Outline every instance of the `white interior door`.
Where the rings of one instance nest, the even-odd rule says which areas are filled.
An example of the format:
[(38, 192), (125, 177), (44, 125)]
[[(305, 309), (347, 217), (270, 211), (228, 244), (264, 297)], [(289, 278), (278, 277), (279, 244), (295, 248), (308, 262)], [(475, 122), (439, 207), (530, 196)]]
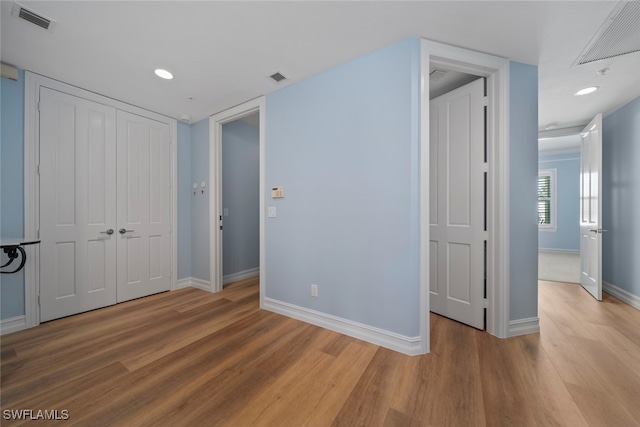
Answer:
[(115, 163), (116, 159), (116, 109), (46, 88), (41, 88), (40, 97), (40, 287), (41, 321), (46, 321), (110, 305), (116, 303), (116, 234), (110, 234), (116, 227)]
[(587, 126), (581, 134), (580, 198), (580, 282), (583, 287), (598, 300), (602, 300), (602, 232), (607, 230), (602, 230), (602, 207), (601, 203), (602, 189), (601, 171), (602, 167), (602, 115), (598, 114)]
[(484, 329), (484, 129), (484, 82), (482, 78), (430, 101), (430, 310), (479, 329)]
[(171, 219), (170, 128), (168, 124), (118, 110), (117, 115), (117, 197), (118, 210), (117, 217), (118, 228), (117, 232), (118, 248), (117, 300), (120, 302), (168, 290), (170, 289), (171, 259), (171, 245), (170, 241)]

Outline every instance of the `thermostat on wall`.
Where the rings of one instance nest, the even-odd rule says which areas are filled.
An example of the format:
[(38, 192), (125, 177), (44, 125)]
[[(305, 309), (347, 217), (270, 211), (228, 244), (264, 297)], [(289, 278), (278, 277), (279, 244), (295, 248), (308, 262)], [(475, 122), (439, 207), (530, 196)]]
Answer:
[(273, 187), (271, 190), (271, 196), (273, 199), (280, 198), (284, 198), (284, 188), (282, 187)]

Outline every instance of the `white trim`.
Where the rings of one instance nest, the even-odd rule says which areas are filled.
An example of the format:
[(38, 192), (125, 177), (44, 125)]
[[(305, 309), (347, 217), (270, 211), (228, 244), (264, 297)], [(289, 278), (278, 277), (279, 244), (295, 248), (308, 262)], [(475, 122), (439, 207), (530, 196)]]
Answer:
[(224, 285), (259, 275), (260, 274), (260, 270), (259, 266), (254, 268), (245, 270), (231, 274), (223, 276), (223, 285)]
[(3, 335), (19, 331), (27, 328), (26, 318), (23, 314), (22, 316), (18, 316), (10, 318), (0, 320), (0, 335)]
[(540, 332), (540, 325), (538, 316), (532, 318), (528, 318), (513, 320), (509, 322), (509, 337), (512, 337)]
[(621, 301), (625, 303), (638, 310), (640, 310), (640, 296), (635, 295), (625, 290), (610, 283), (603, 281), (603, 290)]
[(420, 71), (420, 83), (419, 94), (420, 98), (419, 111), (419, 190), (420, 197), (419, 204), (420, 213), (419, 220), (420, 239), (419, 244), (419, 301), (420, 305), (419, 320), (419, 329), (421, 344), (421, 354), (430, 353), (430, 240), (430, 220), (429, 216), (430, 208), (429, 190), (430, 186), (430, 175), (429, 171), (430, 161), (429, 137), (430, 133), (429, 92), (429, 56), (425, 46), (425, 41), (421, 39)]
[(421, 340), (420, 336), (412, 337), (408, 337), (388, 331), (321, 312), (291, 304), (270, 298), (264, 298), (264, 309), (311, 324), (362, 340), (396, 351), (409, 355), (416, 355), (423, 354)]
[[(172, 118), (150, 111), (40, 75), (25, 70), (24, 135), (24, 230), (25, 238), (29, 239), (36, 238), (39, 226), (39, 180), (37, 174), (37, 166), (39, 162), (39, 115), (38, 108), (40, 88), (46, 87), (94, 102), (158, 121), (169, 125), (171, 138), (170, 144), (171, 168), (171, 269), (170, 290), (177, 289), (177, 127), (177, 121)], [(39, 268), (39, 245), (33, 245), (25, 248), (28, 260), (24, 270), (25, 284), (25, 319), (27, 328), (40, 324), (38, 298), (40, 285)]]
[(185, 278), (177, 280), (176, 285), (176, 289), (181, 289), (189, 287), (191, 287), (191, 277), (187, 277), (189, 278)]
[[(576, 152), (576, 149), (569, 149), (547, 150), (538, 150), (539, 156), (547, 156), (566, 154), (580, 154), (579, 147)], [(573, 158), (567, 158), (567, 159), (545, 160), (539, 160), (539, 162), (547, 162), (567, 160), (576, 160)]]
[[(538, 163), (546, 163), (565, 162), (571, 160), (580, 160), (580, 153), (577, 153), (579, 157), (569, 157), (561, 159), (552, 159), (540, 160), (540, 158), (538, 158)], [(566, 154), (577, 154), (575, 153), (563, 153)], [(544, 168), (542, 169), (546, 169), (548, 168)]]
[(259, 169), (260, 183), (259, 196), (260, 212), (259, 216), (260, 252), (259, 262), (260, 282), (259, 288), (260, 298), (260, 306), (263, 306), (265, 278), (265, 216), (264, 212), (266, 172), (265, 163), (265, 98), (263, 96), (211, 116), (209, 120), (210, 129), (209, 158), (209, 179), (211, 186), (210, 209), (210, 272), (211, 282), (209, 291), (218, 293), (223, 287), (222, 258), (222, 242), (221, 233), (217, 232), (219, 228), (219, 219), (222, 214), (222, 181), (221, 168), (222, 136), (222, 125), (254, 113), (259, 112)]
[(560, 253), (573, 254), (580, 254), (580, 250), (578, 249), (574, 250), (570, 249), (565, 249), (545, 248), (539, 248), (538, 252)]
[(210, 292), (211, 285), (209, 281), (204, 280), (192, 277), (187, 277), (189, 278), (184, 278), (177, 281), (176, 285), (176, 289), (183, 289), (189, 287), (200, 289), (205, 291)]
[[(489, 308), (487, 310), (487, 332), (501, 338), (507, 338), (509, 331), (509, 287), (510, 279), (509, 256), (509, 166), (509, 81), (510, 65), (507, 59), (426, 40), (421, 40), (421, 61), (423, 67), (433, 64), (454, 70), (486, 77), (488, 101), (487, 113), (488, 163), (488, 187), (487, 220), (489, 235), (487, 246), (487, 296)], [(421, 335), (423, 335), (429, 308), (428, 301), (428, 278), (422, 277), (430, 271), (422, 263), (428, 263), (428, 259), (424, 260), (424, 246), (428, 244), (428, 230), (421, 230), (420, 302)], [(421, 202), (421, 228), (429, 221), (429, 190), (420, 192)], [(421, 117), (429, 117), (428, 102), (428, 78), (421, 76), (426, 81), (421, 104)], [(424, 158), (429, 156), (421, 153), (421, 185), (429, 182), (422, 175), (429, 175), (428, 162), (424, 164)], [(421, 137), (426, 138), (426, 142), (421, 141), (421, 146), (428, 150), (428, 127), (421, 126)]]

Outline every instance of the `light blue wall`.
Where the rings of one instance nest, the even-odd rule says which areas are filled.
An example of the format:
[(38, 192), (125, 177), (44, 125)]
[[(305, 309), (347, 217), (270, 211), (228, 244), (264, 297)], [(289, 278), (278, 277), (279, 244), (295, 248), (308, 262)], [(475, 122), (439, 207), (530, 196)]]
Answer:
[[(266, 297), (358, 322), (410, 337), (419, 335), (418, 155), (419, 41), (414, 39), (400, 42), (268, 95), (266, 101), (266, 191), (275, 186), (284, 186), (286, 198), (274, 200), (267, 196), (266, 204), (277, 208), (277, 217), (266, 219)], [(319, 286), (319, 298), (310, 297), (311, 283)]]
[(537, 317), (538, 236), (537, 213), (538, 135), (538, 78), (537, 67), (514, 62), (510, 62), (510, 94), (509, 98), (510, 108), (510, 174), (509, 178), (510, 216), (510, 319), (513, 320)]
[[(18, 81), (0, 78), (0, 96), (1, 102), (0, 113), (0, 237), (22, 237), (24, 233), (24, 105), (24, 71), (20, 70)], [(0, 274), (0, 319), (6, 319), (18, 316), (24, 315), (24, 271), (14, 274)], [(4, 253), (0, 253), (0, 261), (3, 265), (7, 261)]]
[(193, 197), (191, 173), (191, 126), (178, 121), (177, 128), (177, 186), (178, 209), (177, 217), (177, 255), (178, 265), (177, 280), (191, 277), (192, 244), (191, 243), (191, 229), (192, 201)]
[(209, 180), (209, 119), (207, 118), (191, 125), (191, 180), (199, 185), (203, 180), (207, 183), (203, 194), (198, 186), (195, 197), (191, 191), (192, 202), (191, 207), (191, 240), (192, 248), (191, 255), (192, 259), (191, 268), (192, 277), (203, 280), (209, 281), (210, 275), (210, 263), (209, 256), (210, 252), (209, 221), (209, 198), (211, 187)]
[(556, 169), (556, 177), (557, 196), (556, 205), (556, 231), (539, 230), (539, 239), (538, 245), (541, 250), (548, 249), (567, 251), (579, 251), (579, 184), (580, 162), (580, 153), (577, 151), (573, 153), (553, 154), (540, 154), (539, 163), (539, 169)]
[(229, 123), (222, 126), (222, 176), (223, 208), (227, 210), (228, 216), (223, 217), (223, 275), (226, 276), (259, 267), (259, 135), (258, 128), (249, 125), (240, 120)]
[(640, 298), (640, 166), (640, 97), (603, 119), (603, 227), (609, 231), (603, 234), (603, 280)]

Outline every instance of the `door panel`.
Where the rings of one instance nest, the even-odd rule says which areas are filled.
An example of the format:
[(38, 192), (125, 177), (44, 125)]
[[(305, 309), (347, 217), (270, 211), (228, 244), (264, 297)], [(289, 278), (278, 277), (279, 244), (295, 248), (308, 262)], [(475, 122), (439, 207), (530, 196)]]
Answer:
[(602, 215), (601, 199), (602, 189), (601, 177), (602, 159), (602, 117), (599, 113), (587, 126), (581, 134), (580, 209), (580, 239), (581, 267), (580, 282), (583, 287), (598, 300), (602, 300), (602, 275), (601, 271), (602, 259), (602, 234), (603, 230), (601, 221)]
[(116, 235), (105, 234), (106, 230), (116, 226), (115, 165), (116, 112), (114, 108), (109, 107), (42, 87), (40, 94), (40, 277), (41, 322), (113, 304), (116, 300)]
[(117, 173), (118, 203), (118, 266), (117, 292), (119, 302), (168, 290), (170, 289), (170, 155), (170, 130), (167, 124), (122, 111), (118, 111), (118, 135), (117, 140), (118, 152)]
[(480, 329), (484, 329), (484, 104), (484, 82), (482, 78), (430, 101), (430, 235), (431, 287), (430, 298), (431, 311)]

